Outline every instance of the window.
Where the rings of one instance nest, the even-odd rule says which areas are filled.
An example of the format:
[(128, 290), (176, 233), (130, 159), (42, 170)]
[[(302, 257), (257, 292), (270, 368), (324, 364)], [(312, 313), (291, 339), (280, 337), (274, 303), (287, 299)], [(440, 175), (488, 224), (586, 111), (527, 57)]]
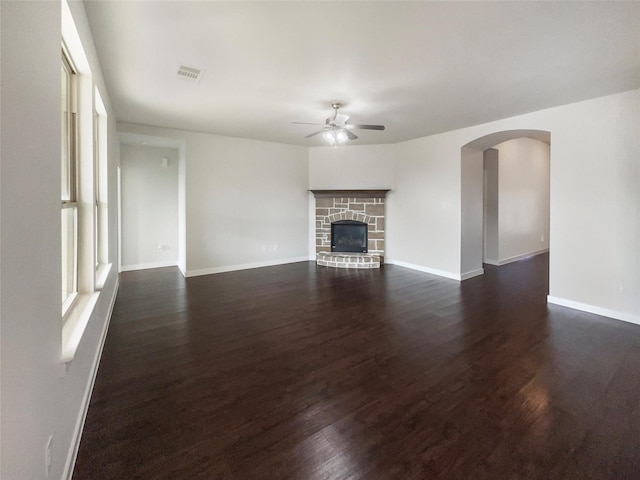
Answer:
[(107, 115), (105, 107), (96, 87), (89, 63), (67, 2), (63, 0), (61, 20), (62, 41), (61, 124), (61, 246), (62, 344), (61, 355), (64, 362), (72, 360), (109, 274), (111, 266), (108, 262), (107, 236), (107, 133)]
[(78, 290), (78, 221), (77, 182), (77, 149), (76, 72), (68, 56), (63, 49), (61, 68), (61, 167), (61, 199), (62, 289), (62, 296), (63, 314), (71, 307)]
[(107, 172), (107, 117), (106, 110), (98, 89), (94, 89), (93, 128), (94, 163), (93, 167), (94, 175), (94, 196), (93, 200), (94, 226), (94, 251), (95, 273), (95, 288), (100, 289), (103, 285), (109, 270), (108, 259), (108, 195)]

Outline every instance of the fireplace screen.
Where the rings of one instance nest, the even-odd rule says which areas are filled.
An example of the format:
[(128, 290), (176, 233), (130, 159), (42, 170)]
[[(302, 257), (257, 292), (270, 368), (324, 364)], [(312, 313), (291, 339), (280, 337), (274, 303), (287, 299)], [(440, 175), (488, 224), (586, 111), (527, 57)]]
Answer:
[(334, 252), (354, 252), (367, 253), (368, 239), (367, 231), (369, 226), (364, 222), (345, 220), (341, 220), (331, 224), (331, 250)]

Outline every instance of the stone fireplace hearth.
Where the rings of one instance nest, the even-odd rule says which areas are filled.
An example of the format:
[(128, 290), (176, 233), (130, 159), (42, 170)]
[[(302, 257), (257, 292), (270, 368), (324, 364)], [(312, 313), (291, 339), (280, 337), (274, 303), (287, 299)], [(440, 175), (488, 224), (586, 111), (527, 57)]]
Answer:
[[(316, 260), (318, 265), (342, 268), (378, 268), (384, 263), (385, 239), (385, 201), (386, 193), (390, 190), (311, 190), (316, 199)], [(331, 244), (331, 230), (332, 223), (346, 220), (362, 222), (367, 224), (368, 247), (366, 253), (332, 251)]]

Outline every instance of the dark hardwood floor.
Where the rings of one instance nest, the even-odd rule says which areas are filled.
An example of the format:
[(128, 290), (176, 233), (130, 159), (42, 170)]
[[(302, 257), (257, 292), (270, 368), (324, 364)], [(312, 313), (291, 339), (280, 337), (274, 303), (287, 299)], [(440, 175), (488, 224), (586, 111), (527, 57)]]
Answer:
[(640, 327), (547, 304), (548, 256), (540, 256), (500, 267), (486, 266), (485, 275), (461, 283), (390, 265), (378, 270), (342, 270), (316, 266), (309, 262), (183, 279), (175, 268), (124, 273), (104, 350), (74, 472), (74, 479), (295, 479), (304, 480), (381, 479), (640, 479)]

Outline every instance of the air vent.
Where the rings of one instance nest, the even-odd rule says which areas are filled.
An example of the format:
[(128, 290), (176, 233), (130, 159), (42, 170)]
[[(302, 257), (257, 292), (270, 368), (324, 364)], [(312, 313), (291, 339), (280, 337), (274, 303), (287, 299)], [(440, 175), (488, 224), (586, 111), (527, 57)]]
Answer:
[(182, 65), (180, 65), (177, 72), (177, 75), (183, 78), (193, 81), (198, 82), (201, 78), (204, 73), (202, 70)]

